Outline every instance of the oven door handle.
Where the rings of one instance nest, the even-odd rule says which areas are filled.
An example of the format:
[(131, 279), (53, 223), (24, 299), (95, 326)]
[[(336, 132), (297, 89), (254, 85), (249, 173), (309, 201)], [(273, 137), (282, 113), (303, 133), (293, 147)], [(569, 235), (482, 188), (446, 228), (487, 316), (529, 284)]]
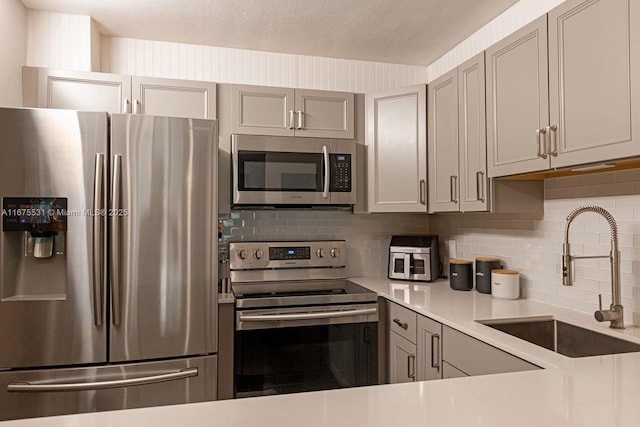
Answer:
[(259, 321), (281, 321), (300, 320), (323, 319), (347, 317), (360, 315), (377, 314), (377, 308), (369, 308), (367, 309), (361, 309), (337, 311), (333, 311), (312, 313), (275, 314), (258, 315), (242, 314), (239, 315), (239, 320), (244, 322)]

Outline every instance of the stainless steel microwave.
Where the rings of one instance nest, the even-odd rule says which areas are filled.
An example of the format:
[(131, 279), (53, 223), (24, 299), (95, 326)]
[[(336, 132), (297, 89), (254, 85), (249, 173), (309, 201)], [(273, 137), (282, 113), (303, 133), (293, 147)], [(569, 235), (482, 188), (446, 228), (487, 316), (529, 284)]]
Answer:
[(355, 204), (356, 200), (355, 185), (355, 167), (356, 143), (352, 140), (342, 140), (323, 138), (283, 137), (233, 134), (232, 139), (232, 181), (233, 185), (232, 204), (236, 206), (320, 206), (324, 205), (347, 206)]

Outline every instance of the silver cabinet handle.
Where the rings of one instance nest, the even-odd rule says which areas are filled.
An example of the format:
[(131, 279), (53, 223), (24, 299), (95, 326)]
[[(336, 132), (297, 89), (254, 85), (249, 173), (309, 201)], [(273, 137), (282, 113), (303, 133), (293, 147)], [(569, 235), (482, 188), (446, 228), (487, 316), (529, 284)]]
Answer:
[(485, 187), (484, 170), (476, 171), (477, 196), (477, 200), (481, 202), (485, 202)]
[(103, 204), (104, 174), (104, 153), (97, 153), (95, 157), (93, 215), (93, 246), (92, 250), (93, 286), (93, 304), (94, 322), (97, 327), (103, 325), (103, 296), (104, 284), (103, 280), (104, 256), (103, 250), (104, 246), (104, 208)]
[(127, 99), (123, 99), (122, 104), (122, 113), (130, 113), (130, 107), (131, 109), (130, 101)]
[[(440, 336), (437, 334), (432, 334), (431, 337), (431, 367), (439, 371), (440, 369), (440, 351), (439, 347), (440, 343)], [(436, 353), (436, 355), (433, 354)]]
[(546, 128), (536, 129), (536, 133), (537, 141), (536, 139), (537, 149), (537, 157), (539, 157), (543, 159), (547, 159), (548, 155), (547, 155), (545, 147), (544, 148), (545, 141), (544, 141), (546, 133)]
[(111, 232), (110, 258), (111, 264), (110, 277), (110, 281), (113, 324), (117, 327), (121, 322), (121, 298), (119, 262), (120, 248), (120, 241), (119, 218), (117, 214), (120, 208), (121, 188), (121, 168), (122, 156), (117, 154), (112, 157), (112, 172), (111, 201), (110, 208), (113, 214), (109, 216)]
[(408, 364), (407, 365), (407, 377), (415, 381), (416, 377), (415, 372), (415, 366), (416, 356), (413, 354), (409, 354), (407, 360)]
[(422, 178), (419, 182), (419, 203), (422, 205), (426, 205), (426, 181)]
[[(550, 125), (545, 130), (546, 136), (545, 134), (546, 144), (546, 154), (556, 157), (558, 156), (557, 137), (557, 129), (558, 129), (557, 125)], [(553, 145), (551, 141), (552, 136), (553, 138)]]
[(139, 100), (135, 99), (133, 102), (133, 109), (132, 113), (135, 114), (141, 114), (141, 103)]
[(323, 155), (324, 167), (324, 178), (322, 196), (325, 199), (327, 199), (329, 194), (329, 155), (327, 146), (323, 146), (322, 151)]
[(336, 311), (309, 313), (276, 314), (254, 315), (239, 314), (239, 320), (247, 322), (254, 321), (278, 321), (299, 320), (322, 319), (337, 318), (373, 314), (377, 313), (377, 308), (370, 308), (366, 309), (360, 309)]
[(83, 391), (125, 387), (144, 385), (193, 377), (198, 375), (198, 368), (188, 368), (171, 373), (119, 380), (78, 383), (58, 383), (34, 384), (29, 382), (8, 384), (7, 391), (12, 392), (53, 392), (76, 391)]
[(451, 202), (456, 203), (458, 203), (457, 194), (457, 175), (451, 175), (450, 178), (450, 196)]
[(295, 129), (294, 128), (294, 114), (295, 114), (294, 110), (289, 110), (289, 124), (288, 128), (291, 130)]
[(398, 318), (394, 318), (393, 321), (395, 323), (398, 325), (402, 328), (406, 330), (408, 329), (408, 324), (407, 322), (403, 322)]
[(299, 129), (297, 130), (303, 129), (304, 125), (303, 124), (303, 115), (304, 113), (300, 110), (296, 111), (296, 113), (298, 116), (298, 125), (296, 129)]

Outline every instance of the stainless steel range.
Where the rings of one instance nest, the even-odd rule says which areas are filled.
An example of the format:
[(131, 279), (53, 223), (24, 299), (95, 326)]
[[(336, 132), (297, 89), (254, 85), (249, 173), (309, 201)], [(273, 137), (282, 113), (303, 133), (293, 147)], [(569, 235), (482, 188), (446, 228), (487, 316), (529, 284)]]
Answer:
[(369, 290), (346, 280), (346, 245), (344, 241), (309, 241), (305, 242), (249, 242), (231, 243), (229, 248), (232, 289), (236, 297), (236, 320), (234, 374), (235, 397), (241, 397), (327, 389), (378, 384), (378, 310), (377, 295)]

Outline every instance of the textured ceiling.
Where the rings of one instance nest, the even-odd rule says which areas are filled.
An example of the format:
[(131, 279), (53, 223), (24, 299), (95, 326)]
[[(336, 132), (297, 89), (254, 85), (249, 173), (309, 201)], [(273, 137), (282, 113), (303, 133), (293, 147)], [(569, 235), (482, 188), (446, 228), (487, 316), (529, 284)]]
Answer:
[(21, 0), (27, 8), (93, 16), (102, 35), (167, 41), (276, 52), (419, 65), (428, 65), (516, 2), (518, 0)]

